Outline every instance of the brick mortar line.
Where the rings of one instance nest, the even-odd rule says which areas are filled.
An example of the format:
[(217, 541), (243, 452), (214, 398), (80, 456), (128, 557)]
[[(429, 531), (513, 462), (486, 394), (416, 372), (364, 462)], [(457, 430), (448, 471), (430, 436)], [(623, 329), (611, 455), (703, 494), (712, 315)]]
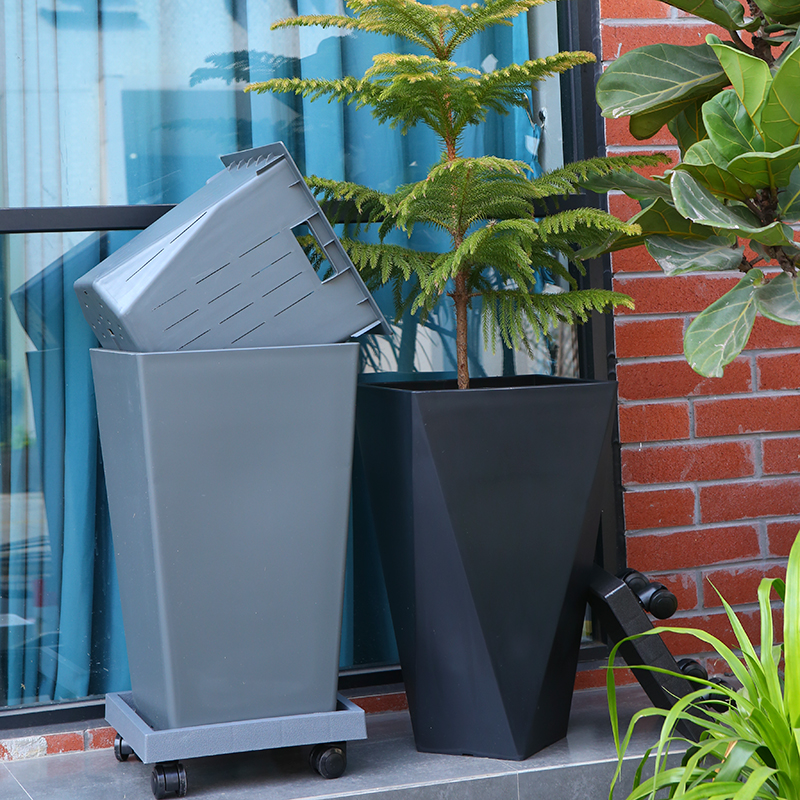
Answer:
[[(717, 402), (729, 399), (736, 400), (745, 399), (753, 397), (765, 397), (769, 399), (778, 399), (798, 396), (798, 389), (761, 389), (755, 387), (749, 390), (726, 393), (707, 393), (671, 396), (672, 400), (705, 401), (713, 401)], [(647, 398), (631, 398), (620, 395), (619, 403), (648, 403), (653, 401)], [(649, 363), (654, 360), (650, 358), (631, 364), (631, 366), (637, 366), (643, 363)]]
[[(736, 357), (738, 362), (743, 363), (738, 359), (751, 359), (753, 368), (756, 369), (759, 361), (763, 361), (775, 357), (795, 356), (800, 355), (800, 347), (769, 349), (761, 348), (757, 350), (743, 351), (741, 355)], [(683, 354), (664, 354), (660, 355), (638, 356), (617, 356), (617, 365), (628, 366), (637, 366), (654, 362), (679, 363), (686, 360)], [(753, 393), (769, 393), (777, 397), (777, 393), (797, 394), (798, 387), (777, 388), (771, 389), (759, 388), (759, 374), (752, 374), (751, 378), (754, 388)], [(698, 375), (698, 380), (706, 380), (703, 376)], [(735, 392), (735, 394), (746, 394), (751, 392)], [(699, 397), (707, 395), (691, 395), (691, 397)], [(727, 396), (721, 393), (720, 396)]]
[(678, 19), (687, 21), (689, 27), (706, 27), (714, 24), (711, 22), (699, 19), (693, 16), (687, 17), (637, 18), (626, 17), (624, 18), (600, 18), (600, 24), (619, 25), (626, 27), (637, 27), (642, 24), (649, 26), (661, 26), (669, 28), (673, 27), (674, 20)]
[[(637, 144), (630, 144), (628, 145), (607, 145), (606, 150), (608, 155), (617, 155), (636, 154), (643, 152), (646, 154), (653, 154), (661, 152), (669, 154), (680, 154), (679, 146), (668, 144), (657, 145)], [(665, 170), (669, 168), (669, 163), (661, 163), (638, 168), (648, 168)]]
[[(686, 359), (683, 353), (672, 354), (657, 356), (631, 356), (617, 357), (618, 364), (626, 364), (637, 365), (643, 363), (652, 363), (656, 358), (659, 362), (678, 363), (686, 363)], [(742, 357), (746, 357), (756, 351), (743, 351)], [(697, 379), (704, 379), (699, 374)]]
[[(726, 616), (723, 606), (714, 606), (714, 607), (702, 609), (692, 609), (684, 611), (678, 611), (675, 616), (666, 620), (658, 620), (658, 627), (669, 626), (670, 620), (676, 620), (680, 619), (684, 620), (699, 619), (703, 617), (714, 616)], [(757, 601), (752, 601), (747, 603), (736, 604), (736, 612), (748, 614), (759, 611), (759, 606)], [(780, 608), (780, 601), (776, 599), (770, 604), (775, 610)]]
[[(651, 363), (666, 364), (687, 364), (685, 356), (681, 354), (665, 354), (650, 356), (631, 356), (617, 357), (617, 366), (626, 366), (635, 367)], [(711, 392), (720, 396), (726, 396), (730, 394), (749, 394), (758, 390), (754, 389), (731, 392)], [(747, 351), (737, 358), (736, 363), (743, 364), (744, 360), (756, 355), (755, 351)], [(797, 393), (797, 388), (791, 389), (779, 389), (763, 390), (774, 393), (778, 392)], [(708, 393), (701, 394), (686, 394), (680, 396), (685, 398), (704, 397)], [(696, 372), (698, 382), (708, 379)]]
[[(634, 488), (629, 488), (629, 484), (625, 485), (625, 494), (636, 494), (642, 491), (702, 488), (706, 488), (710, 486), (727, 486), (733, 483), (737, 485), (747, 484), (760, 485), (790, 480), (794, 482), (800, 481), (800, 473), (781, 474), (758, 476), (745, 476), (736, 478), (703, 480), (701, 479), (689, 481), (673, 481), (655, 484), (638, 485)], [(764, 517), (757, 517), (758, 520)]]
[[(680, 489), (700, 489), (724, 485), (735, 486), (741, 486), (747, 484), (762, 484), (771, 482), (775, 479), (780, 480), (795, 480), (800, 479), (800, 473), (783, 473), (775, 475), (771, 474), (761, 476), (755, 475), (725, 479), (703, 480), (696, 480), (678, 483), (626, 483), (623, 488), (623, 493), (631, 496), (648, 492), (672, 491)], [(764, 517), (745, 518), (738, 520), (716, 523), (712, 523), (718, 526), (735, 524), (736, 522), (757, 521), (765, 519)], [(696, 499), (699, 500), (699, 491), (696, 495)]]
[[(798, 397), (798, 389), (760, 389), (756, 387), (748, 392), (739, 392), (727, 394), (701, 394), (688, 396), (687, 399), (691, 401), (708, 400), (712, 400), (719, 401), (727, 399), (738, 399), (749, 396), (764, 397), (770, 399), (776, 399)], [(797, 424), (800, 425), (800, 420)]]
[[(630, 271), (624, 271), (619, 274), (626, 275), (661, 275), (668, 278), (704, 278), (717, 277), (721, 279), (727, 275), (727, 271), (707, 270), (698, 270), (693, 272), (676, 275), (669, 275), (659, 267), (655, 269), (643, 270), (638, 272)], [(781, 272), (780, 268), (774, 266), (762, 267), (759, 268), (769, 277), (775, 277)], [(627, 196), (623, 193), (619, 193), (615, 196)], [(612, 256), (622, 251), (611, 252)], [(635, 247), (640, 247), (644, 245), (638, 245)]]
[[(789, 346), (765, 348), (756, 348), (748, 350), (743, 350), (737, 358), (741, 357), (745, 358), (750, 356), (761, 357), (792, 355), (800, 355), (800, 345), (794, 346)], [(673, 354), (667, 354), (647, 356), (622, 356), (616, 355), (617, 362), (621, 364), (645, 362), (657, 359), (660, 361), (665, 360), (678, 361), (685, 358), (683, 353)], [(797, 391), (797, 389), (771, 390), (772, 391)], [(648, 321), (645, 319), (636, 319), (637, 322), (644, 321)], [(655, 322), (664, 321), (660, 319), (654, 320)]]
[[(715, 403), (723, 402), (727, 400), (736, 400), (741, 401), (759, 398), (759, 392), (756, 388), (747, 392), (739, 392), (727, 394), (704, 394), (675, 396), (671, 396), (660, 399), (673, 402), (685, 400), (691, 403), (698, 401), (702, 401), (707, 404), (712, 402)], [(619, 402), (622, 407), (629, 407), (634, 404), (645, 405), (654, 404), (654, 400), (650, 400), (646, 398), (627, 398), (620, 395)], [(757, 435), (760, 431), (748, 431), (747, 433), (744, 432), (740, 435)], [(791, 397), (797, 394), (796, 390), (793, 395), (791, 392), (781, 396)], [(719, 436), (730, 435), (736, 435), (734, 434), (722, 434)], [(771, 430), (763, 432), (776, 432)], [(792, 430), (784, 432), (789, 434)]]
[[(651, 279), (655, 278), (669, 280), (677, 278), (696, 278), (698, 282), (715, 278), (721, 283), (735, 277), (719, 271), (701, 271), (679, 275), (669, 275), (658, 268), (637, 271), (629, 270), (623, 270), (614, 273), (614, 278), (620, 280), (627, 278), (635, 280)], [(627, 311), (615, 315), (615, 317), (626, 317), (638, 313), (634, 311)], [(686, 314), (701, 313), (697, 312), (651, 312), (655, 314), (661, 313), (668, 314)], [(615, 251), (612, 256), (623, 251)], [(645, 245), (636, 245), (640, 247)]]
[[(707, 279), (713, 277), (717, 277), (721, 281), (725, 278), (725, 273), (705, 271), (693, 273), (689, 273), (685, 275), (668, 275), (659, 268), (653, 269), (635, 271), (633, 270), (620, 270), (613, 273), (613, 277), (617, 279), (630, 277), (631, 279), (658, 278), (670, 279), (686, 277), (696, 277), (699, 279)], [(615, 314), (615, 318), (618, 316), (626, 317), (637, 312), (633, 311), (627, 311), (621, 314)], [(681, 312), (659, 312), (662, 313), (672, 313), (676, 314)], [(616, 251), (611, 254), (612, 256), (619, 252), (624, 251)], [(682, 312), (686, 314), (700, 312)], [(635, 247), (643, 247), (643, 244)], [(636, 248), (628, 248), (632, 250)]]
[(656, 398), (644, 400), (635, 400), (627, 401), (623, 399), (618, 400), (620, 407), (628, 408), (647, 405), (660, 405), (675, 404), (676, 401), (688, 401), (689, 398), (685, 397), (673, 398)]
[(749, 557), (733, 562), (721, 562), (713, 564), (686, 567), (662, 569), (650, 569), (643, 571), (649, 575), (682, 577), (687, 575), (693, 577), (702, 572), (736, 569), (747, 569), (763, 567), (781, 567), (786, 565), (787, 556), (781, 556), (769, 554), (765, 556)]
[[(767, 525), (773, 523), (792, 523), (800, 525), (799, 515), (774, 515), (771, 517), (726, 521), (715, 523), (696, 523), (691, 525), (675, 526), (667, 526), (660, 528), (646, 528), (634, 530), (626, 530), (626, 538), (637, 538), (647, 536), (666, 536), (678, 533), (684, 533), (699, 532), (724, 528), (747, 526), (756, 526), (761, 523)], [(716, 563), (731, 563), (727, 559)]]
[[(800, 438), (800, 432), (779, 432), (772, 431), (761, 434), (728, 434), (717, 437), (699, 437), (688, 440), (675, 439), (635, 442), (627, 442), (619, 443), (623, 452), (648, 450), (666, 447), (690, 447), (694, 445), (702, 445), (732, 443), (746, 443), (751, 442), (754, 436), (759, 436), (763, 439), (774, 440), (786, 438)], [(797, 472), (800, 473), (800, 467)]]

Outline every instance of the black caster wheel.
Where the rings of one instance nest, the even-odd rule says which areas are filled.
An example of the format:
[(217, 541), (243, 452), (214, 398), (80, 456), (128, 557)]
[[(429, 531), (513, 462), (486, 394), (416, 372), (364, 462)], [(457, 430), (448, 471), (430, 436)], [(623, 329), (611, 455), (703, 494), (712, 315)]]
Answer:
[(186, 772), (182, 764), (178, 763), (158, 764), (154, 767), (151, 776), (151, 788), (154, 796), (157, 800), (161, 800), (169, 795), (174, 795), (178, 797), (184, 797), (187, 793), (187, 783)]
[(620, 578), (629, 586), (645, 610), (658, 619), (668, 619), (677, 611), (678, 603), (676, 596), (660, 583), (652, 581), (641, 573), (632, 569), (626, 569), (620, 574)]
[(679, 670), (685, 675), (690, 678), (697, 678), (703, 680), (708, 680), (708, 674), (704, 666), (694, 659), (688, 658), (684, 658), (677, 661)]
[(128, 760), (129, 756), (133, 754), (132, 748), (124, 741), (121, 735), (117, 734), (114, 741), (114, 754), (118, 762), (124, 762)]
[(315, 745), (311, 752), (309, 758), (312, 768), (318, 772), (323, 778), (332, 779), (340, 777), (345, 771), (347, 763), (346, 754), (346, 743), (328, 743)]

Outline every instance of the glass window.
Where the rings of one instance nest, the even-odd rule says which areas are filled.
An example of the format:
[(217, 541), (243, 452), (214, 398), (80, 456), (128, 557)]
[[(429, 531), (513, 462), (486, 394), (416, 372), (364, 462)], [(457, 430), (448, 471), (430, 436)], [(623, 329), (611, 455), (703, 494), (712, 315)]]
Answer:
[[(3, 68), (0, 72), (0, 207), (152, 204), (181, 202), (221, 168), (218, 155), (283, 139), (303, 172), (363, 182), (384, 190), (421, 178), (439, 155), (436, 142), (418, 129), (405, 136), (373, 121), (367, 110), (282, 96), (247, 95), (244, 83), (276, 76), (362, 74), (375, 54), (394, 44), (380, 36), (308, 29), (269, 30), (273, 20), (298, 13), (342, 13), (339, 0), (203, 0), (6, 0), (2, 5)], [(0, 239), (0, 464), (2, 468), (0, 490), (0, 707), (52, 702), (126, 688), (128, 680), (98, 446), (88, 351), (96, 343), (72, 296), (71, 283), (133, 234), (118, 233), (1, 235)], [(350, 549), (341, 665), (392, 661), (395, 651), (373, 545), (356, 537)], [(554, 167), (561, 161), (557, 79), (543, 86), (529, 113), (519, 110), (508, 117), (493, 116), (464, 142), (466, 154), (493, 153)], [(454, 372), (453, 312), (444, 302), (423, 326), (404, 316), (392, 340), (372, 340), (363, 347), (364, 372)], [(457, 53), (459, 62), (481, 70), (527, 59), (533, 42), (539, 55), (557, 49), (555, 10), (537, 9), (531, 17), (491, 31)], [(534, 358), (481, 341), (480, 325), (473, 324), (470, 351), (472, 375), (541, 372), (577, 373), (576, 345), (572, 330), (556, 330), (537, 347)], [(436, 236), (419, 228), (414, 237), (420, 248), (435, 249)], [(390, 291), (378, 295), (385, 312), (392, 315)]]
[(94, 336), (85, 324), (72, 288), (73, 281), (129, 238), (130, 233), (82, 234), (7, 235), (0, 237), (0, 341), (2, 345), (0, 364), (0, 597), (0, 705), (11, 706), (77, 699), (122, 687), (128, 683), (127, 661), (121, 625), (102, 469), (100, 465), (92, 382), (88, 359)]

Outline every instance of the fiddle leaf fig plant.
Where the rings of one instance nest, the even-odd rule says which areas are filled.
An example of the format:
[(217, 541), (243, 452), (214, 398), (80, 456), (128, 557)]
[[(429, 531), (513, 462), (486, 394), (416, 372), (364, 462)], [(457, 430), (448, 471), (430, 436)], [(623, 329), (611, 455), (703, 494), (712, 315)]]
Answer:
[(668, 4), (693, 13), (727, 29), (729, 40), (710, 34), (703, 45), (688, 47), (667, 44), (647, 45), (624, 54), (610, 65), (597, 84), (597, 99), (605, 117), (629, 117), (630, 132), (640, 140), (652, 136), (666, 124), (680, 146), (681, 162), (673, 169), (653, 178), (611, 175), (585, 184), (596, 192), (616, 188), (641, 202), (642, 210), (630, 220), (643, 229), (640, 237), (624, 239), (613, 233), (603, 246), (586, 248), (583, 257), (644, 243), (652, 256), (669, 275), (706, 271), (733, 271), (741, 276), (735, 287), (697, 316), (686, 331), (683, 350), (692, 368), (703, 376), (721, 376), (725, 366), (737, 357), (748, 341), (757, 313), (786, 325), (800, 325), (800, 293), (797, 282), (800, 248), (795, 242), (793, 226), (800, 222), (800, 0), (757, 0), (749, 3), (750, 17), (737, 0), (665, 0)]
[[(538, 80), (595, 60), (590, 52), (565, 52), (484, 72), (455, 63), (458, 46), (494, 25), (502, 25), (545, 0), (487, 0), (462, 6), (428, 5), (411, 0), (346, 0), (346, 14), (301, 16), (276, 22), (274, 28), (313, 26), (370, 32), (399, 38), (414, 54), (393, 52), (377, 55), (362, 77), (324, 78), (278, 78), (249, 85), (248, 91), (297, 94), (311, 99), (326, 98), (368, 108), (377, 120), (405, 132), (417, 125), (425, 126), (438, 137), (442, 155), (423, 180), (388, 193), (352, 183), (310, 176), (308, 183), (323, 200), (354, 204), (363, 222), (348, 226), (341, 241), (370, 288), (393, 283), (399, 314), (408, 306), (424, 318), (446, 294), (455, 308), (458, 387), (469, 387), (467, 344), (468, 307), (480, 297), (485, 338), (495, 342), (498, 335), (508, 347), (530, 347), (530, 340), (559, 321), (584, 322), (590, 313), (632, 303), (628, 296), (601, 289), (579, 289), (569, 264), (583, 271), (579, 250), (618, 237), (640, 234), (640, 228), (591, 207), (546, 214), (546, 200), (580, 192), (580, 181), (627, 167), (662, 164), (660, 157), (640, 156), (590, 159), (534, 178), (527, 163), (493, 156), (469, 157), (462, 152), (467, 128), (483, 123), (490, 111), (506, 114), (513, 107), (529, 108), (528, 92)], [(384, 241), (391, 231), (410, 232), (418, 224), (446, 232), (451, 247), (444, 252), (422, 252)], [(545, 270), (573, 289), (569, 292), (537, 294), (537, 281)], [(356, 238), (363, 223), (379, 225), (379, 243), (367, 243)]]

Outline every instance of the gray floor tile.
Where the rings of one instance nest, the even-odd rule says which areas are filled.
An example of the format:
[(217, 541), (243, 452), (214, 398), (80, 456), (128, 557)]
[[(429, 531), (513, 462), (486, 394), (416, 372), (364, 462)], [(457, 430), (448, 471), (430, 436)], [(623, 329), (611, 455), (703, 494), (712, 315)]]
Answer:
[(400, 787), (390, 790), (379, 791), (365, 796), (364, 800), (425, 800), (517, 800), (517, 779), (515, 774), (503, 774), (489, 777), (432, 783), (420, 786)]
[(4, 800), (30, 800), (29, 796), (17, 781), (7, 769), (5, 764), (0, 764), (0, 797)]
[(86, 753), (59, 755), (11, 762), (6, 766), (32, 800), (152, 800), (149, 782), (150, 768), (138, 762), (121, 765), (116, 762), (112, 753), (106, 750)]
[[(348, 744), (348, 771), (338, 780), (324, 780), (309, 768), (306, 753), (299, 748), (186, 760), (190, 798), (211, 800), (324, 800), (328, 798), (364, 800), (567, 800), (592, 800), (606, 796), (616, 760), (604, 692), (581, 695), (574, 708), (568, 737), (523, 762), (417, 753), (407, 711), (368, 716), (368, 740)], [(149, 800), (151, 767), (132, 759), (120, 765), (109, 750), (12, 762), (0, 767), (0, 799), (5, 800)], [(629, 750), (631, 757), (640, 756), (657, 737), (654, 724), (641, 727)], [(647, 702), (637, 688), (625, 693), (626, 718)], [(632, 761), (629, 771), (631, 777), (636, 764)]]

